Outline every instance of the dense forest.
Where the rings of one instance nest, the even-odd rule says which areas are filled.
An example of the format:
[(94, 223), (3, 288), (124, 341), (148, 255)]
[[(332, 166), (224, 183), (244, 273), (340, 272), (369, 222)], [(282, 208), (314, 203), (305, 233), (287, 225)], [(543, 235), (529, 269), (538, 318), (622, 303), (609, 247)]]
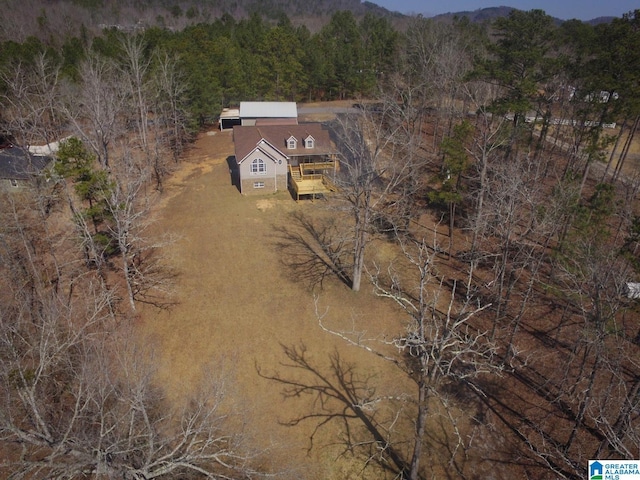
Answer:
[[(411, 446), (395, 444), (393, 435), (376, 437), (366, 443), (389, 478), (428, 479), (427, 419), (435, 402), (469, 409), (467, 427), (452, 423), (449, 465), (454, 478), (477, 478), (471, 458), (486, 457), (500, 478), (584, 478), (588, 458), (637, 459), (640, 446), (640, 310), (633, 293), (640, 276), (640, 226), (637, 130), (640, 119), (640, 10), (595, 26), (574, 20), (558, 24), (541, 10), (517, 11), (486, 24), (410, 17), (399, 30), (389, 16), (365, 4), (357, 14), (335, 1), (324, 11), (299, 11), (296, 17), (327, 17), (312, 28), (287, 16), (291, 2), (276, 2), (267, 15), (255, 10), (205, 12), (205, 3), (152, 8), (149, 23), (125, 22), (126, 5), (108, 4), (114, 14), (102, 30), (93, 28), (98, 5), (60, 3), (58, 17), (43, 8), (34, 28), (19, 17), (5, 23), (0, 51), (0, 143), (25, 147), (63, 141), (45, 178), (31, 188), (1, 193), (0, 210), (0, 475), (9, 478), (253, 478), (265, 474), (222, 406), (222, 379), (167, 416), (168, 403), (126, 330), (142, 302), (166, 309), (171, 302), (171, 283), (180, 280), (160, 262), (158, 250), (173, 240), (148, 233), (150, 205), (202, 126), (213, 124), (220, 110), (246, 100), (347, 101), (360, 111), (329, 123), (343, 164), (335, 180), (350, 219), (339, 246), (324, 235), (316, 236), (323, 275), (334, 275), (357, 292), (365, 281), (381, 296), (395, 300), (408, 319), (403, 332), (390, 332), (396, 363), (417, 388), (409, 410)], [(380, 235), (399, 248), (416, 275), (383, 271), (368, 263), (367, 244)], [(417, 237), (413, 227), (425, 214), (440, 218), (448, 233), (445, 242)], [(471, 441), (470, 424), (484, 427), (482, 441)], [(357, 417), (373, 423), (366, 410), (352, 405)], [(347, 342), (359, 343), (346, 332), (333, 331)], [(305, 358), (290, 350), (293, 363)]]

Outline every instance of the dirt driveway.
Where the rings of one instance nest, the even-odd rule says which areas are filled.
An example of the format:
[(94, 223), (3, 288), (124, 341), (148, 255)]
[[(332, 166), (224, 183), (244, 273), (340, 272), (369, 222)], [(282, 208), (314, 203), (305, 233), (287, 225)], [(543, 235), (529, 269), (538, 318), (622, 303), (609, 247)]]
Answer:
[[(357, 370), (375, 377), (379, 393), (386, 389), (396, 393), (405, 386), (390, 365), (357, 348), (349, 347), (341, 340), (321, 330), (316, 319), (313, 294), (282, 263), (282, 253), (277, 244), (282, 240), (281, 228), (290, 226), (292, 212), (310, 215), (327, 210), (321, 201), (296, 203), (287, 192), (259, 197), (242, 196), (231, 183), (227, 161), (233, 150), (231, 133), (214, 131), (201, 136), (185, 161), (169, 182), (156, 212), (156, 231), (176, 235), (178, 240), (165, 251), (166, 262), (180, 272), (176, 287), (177, 304), (170, 310), (163, 311), (147, 307), (142, 310), (139, 332), (140, 340), (155, 345), (160, 381), (168, 388), (171, 396), (178, 402), (201, 381), (202, 367), (212, 362), (219, 368), (228, 369), (234, 377), (232, 396), (235, 412), (241, 412), (246, 421), (248, 433), (260, 449), (268, 450), (269, 467), (286, 473), (285, 478), (330, 479), (361, 478), (361, 464), (345, 459), (336, 461), (342, 432), (338, 422), (322, 429), (311, 452), (307, 451), (312, 430), (317, 425), (310, 422), (290, 427), (280, 424), (310, 411), (313, 398), (284, 399), (281, 385), (261, 377), (257, 371), (305, 376), (281, 365), (286, 359), (282, 346), (306, 345), (309, 360), (328, 367), (331, 354), (338, 351), (343, 359), (357, 363)], [(320, 303), (329, 307), (327, 321), (338, 327), (350, 328), (353, 319), (366, 325), (372, 337), (391, 325), (399, 325), (398, 315), (392, 306), (373, 296), (366, 286), (357, 295), (338, 281), (329, 281), (321, 294)]]

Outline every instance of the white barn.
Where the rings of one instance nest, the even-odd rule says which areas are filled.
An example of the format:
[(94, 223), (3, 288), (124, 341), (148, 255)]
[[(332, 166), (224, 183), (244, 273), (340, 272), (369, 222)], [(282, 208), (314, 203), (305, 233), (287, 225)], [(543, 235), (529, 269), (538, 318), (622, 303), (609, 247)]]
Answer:
[(279, 125), (297, 125), (298, 121), (297, 106), (295, 102), (240, 102), (239, 114), (242, 126)]

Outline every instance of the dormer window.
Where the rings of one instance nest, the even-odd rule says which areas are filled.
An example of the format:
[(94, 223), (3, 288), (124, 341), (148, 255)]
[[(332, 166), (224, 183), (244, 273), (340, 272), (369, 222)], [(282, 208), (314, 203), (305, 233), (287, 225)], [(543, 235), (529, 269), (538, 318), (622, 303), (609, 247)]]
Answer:
[(290, 149), (296, 149), (297, 147), (297, 139), (293, 136), (292, 136), (288, 138), (287, 143), (287, 148)]
[(314, 148), (315, 141), (313, 137), (310, 135), (306, 137), (304, 141), (305, 145), (305, 148), (310, 149)]

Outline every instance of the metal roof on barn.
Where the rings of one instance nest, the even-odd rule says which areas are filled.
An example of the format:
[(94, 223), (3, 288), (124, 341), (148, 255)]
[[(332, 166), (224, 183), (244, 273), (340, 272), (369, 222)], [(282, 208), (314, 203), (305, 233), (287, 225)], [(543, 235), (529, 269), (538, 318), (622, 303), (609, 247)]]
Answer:
[(295, 102), (240, 102), (240, 118), (297, 118), (297, 106)]

